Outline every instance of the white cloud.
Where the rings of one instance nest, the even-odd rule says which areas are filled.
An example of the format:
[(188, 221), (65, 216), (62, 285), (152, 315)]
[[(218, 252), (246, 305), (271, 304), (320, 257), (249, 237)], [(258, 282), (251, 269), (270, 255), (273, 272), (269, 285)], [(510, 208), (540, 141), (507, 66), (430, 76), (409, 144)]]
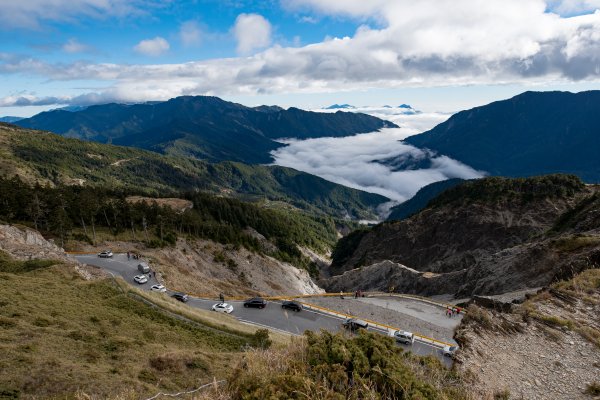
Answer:
[[(297, 169), (346, 186), (386, 196), (397, 203), (409, 199), (422, 187), (430, 183), (455, 177), (469, 179), (480, 177), (484, 174), (445, 156), (434, 155), (401, 142), (406, 137), (430, 128), (446, 119), (449, 115), (431, 114), (409, 115), (394, 116), (396, 122), (402, 121), (402, 129), (384, 129), (380, 132), (364, 134), (343, 138), (322, 138), (288, 142), (288, 146), (279, 149), (274, 152), (275, 164)], [(413, 165), (412, 169), (397, 170), (391, 163), (385, 163), (386, 160), (403, 160)]]
[(169, 50), (170, 46), (168, 42), (164, 38), (160, 37), (156, 37), (152, 39), (148, 39), (140, 41), (134, 48), (135, 51), (141, 54), (149, 56), (159, 56), (163, 54)]
[(237, 49), (240, 54), (247, 54), (257, 49), (264, 48), (270, 45), (271, 41), (271, 24), (265, 18), (258, 14), (240, 14), (236, 19), (236, 20), (233, 30), (234, 35), (237, 41)]
[(181, 42), (186, 46), (195, 46), (200, 44), (202, 40), (202, 30), (199, 24), (195, 21), (188, 21), (181, 24), (179, 34)]
[(62, 46), (62, 50), (65, 52), (70, 53), (80, 53), (85, 52), (89, 50), (89, 47), (81, 43), (75, 39), (71, 38)]
[[(96, 80), (111, 88), (100, 93), (91, 93), (88, 97), (124, 96), (109, 101), (159, 100), (185, 94), (246, 95), (266, 93), (309, 93), (362, 90), (372, 88), (387, 88), (519, 83), (529, 84), (580, 81), (598, 81), (600, 77), (600, 13), (568, 17), (547, 11), (549, 4), (542, 0), (332, 0), (325, 2), (314, 0), (293, 0), (290, 6), (307, 8), (316, 12), (379, 21), (377, 28), (364, 25), (351, 37), (337, 38), (301, 47), (282, 47), (277, 45), (251, 56), (173, 64), (139, 65), (97, 64), (80, 62), (71, 64), (51, 64), (32, 58), (0, 55), (0, 74), (38, 75), (52, 80)], [(270, 43), (271, 26), (263, 17), (255, 14), (241, 14), (233, 29), (240, 53), (249, 53)], [(158, 46), (147, 46), (157, 53), (165, 49), (164, 43)]]
[(76, 22), (77, 18), (83, 16), (100, 19), (111, 17), (121, 17), (145, 14), (143, 10), (156, 3), (156, 0), (13, 0), (2, 1), (0, 9), (0, 19), (2, 23), (0, 29), (13, 28), (40, 29), (42, 21), (63, 21)]

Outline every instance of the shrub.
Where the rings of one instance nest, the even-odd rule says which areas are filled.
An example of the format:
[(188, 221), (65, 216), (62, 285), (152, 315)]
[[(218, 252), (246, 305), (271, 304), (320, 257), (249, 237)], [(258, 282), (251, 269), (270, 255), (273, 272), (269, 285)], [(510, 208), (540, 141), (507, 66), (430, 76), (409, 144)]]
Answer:
[(586, 389), (586, 393), (593, 396), (597, 396), (600, 395), (600, 383), (596, 382), (594, 382), (589, 384), (588, 384)]
[(269, 330), (267, 329), (260, 329), (256, 331), (252, 337), (252, 341), (254, 346), (262, 349), (266, 349), (270, 347), (272, 344), (272, 342), (269, 337)]

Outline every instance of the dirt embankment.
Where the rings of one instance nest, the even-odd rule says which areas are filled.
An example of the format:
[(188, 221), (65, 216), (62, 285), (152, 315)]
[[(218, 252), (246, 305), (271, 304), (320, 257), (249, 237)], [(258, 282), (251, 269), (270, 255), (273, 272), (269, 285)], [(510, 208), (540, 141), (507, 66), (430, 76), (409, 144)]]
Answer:
[[(594, 398), (587, 392), (592, 385), (600, 383), (600, 288), (585, 284), (569, 288), (562, 287), (544, 291), (509, 313), (502, 313), (471, 307), (456, 335), (457, 340), (461, 343), (462, 349), (458, 356), (458, 369), (478, 377), (473, 386), (481, 398), (568, 399), (589, 399)], [(583, 281), (600, 285), (600, 270), (590, 270), (582, 273)]]
[[(159, 274), (165, 285), (171, 289), (197, 295), (217, 297), (221, 292), (227, 296), (276, 295), (312, 294), (324, 292), (311, 279), (308, 272), (270, 257), (251, 252), (244, 248), (220, 244), (206, 240), (191, 240), (179, 239), (174, 247), (167, 247), (160, 249), (147, 248), (141, 244), (125, 242), (106, 242), (101, 244), (101, 248), (109, 248), (114, 252), (134, 251), (149, 259), (152, 266)], [(99, 249), (86, 245), (81, 245), (79, 249), (83, 251), (95, 251)]]

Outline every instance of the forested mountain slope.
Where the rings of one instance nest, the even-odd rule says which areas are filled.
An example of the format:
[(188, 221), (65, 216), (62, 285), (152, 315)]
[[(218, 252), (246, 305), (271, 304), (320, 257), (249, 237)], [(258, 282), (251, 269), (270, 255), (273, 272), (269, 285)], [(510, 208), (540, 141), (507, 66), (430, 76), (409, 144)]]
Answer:
[(388, 200), (382, 196), (344, 187), (314, 176), (288, 168), (273, 166), (250, 166), (239, 163), (225, 162), (213, 164), (185, 157), (171, 157), (137, 149), (64, 138), (51, 133), (29, 130), (6, 124), (0, 124), (0, 177), (18, 176), (26, 182), (55, 185), (80, 185), (130, 190), (151, 194), (198, 190), (257, 200), (282, 201), (311, 212), (341, 217), (350, 216), (358, 218), (372, 216), (377, 205)]
[(600, 164), (597, 159), (600, 146), (600, 90), (577, 93), (563, 92), (527, 92), (511, 98), (457, 113), (445, 122), (427, 132), (407, 138), (406, 142), (418, 147), (427, 148), (460, 161), (476, 169), (485, 171), (492, 175), (521, 177), (554, 173), (573, 173), (589, 183), (600, 182)]

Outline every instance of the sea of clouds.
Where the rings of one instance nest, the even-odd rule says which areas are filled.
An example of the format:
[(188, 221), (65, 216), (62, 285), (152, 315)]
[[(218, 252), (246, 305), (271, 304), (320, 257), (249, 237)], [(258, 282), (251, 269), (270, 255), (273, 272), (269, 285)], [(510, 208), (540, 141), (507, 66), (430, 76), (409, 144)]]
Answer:
[[(446, 156), (433, 154), (402, 142), (407, 137), (425, 131), (446, 120), (451, 115), (438, 113), (406, 113), (406, 109), (374, 107), (352, 109), (395, 122), (400, 128), (389, 129), (342, 138), (323, 138), (303, 140), (287, 140), (283, 142), (288, 145), (273, 152), (274, 164), (292, 168), (319, 176), (330, 181), (354, 188), (386, 196), (393, 201), (382, 206), (382, 217), (394, 205), (410, 199), (420, 188), (431, 183), (452, 178), (472, 179), (481, 177), (485, 174)], [(409, 160), (402, 163), (406, 169), (398, 170), (397, 165), (389, 160)]]

